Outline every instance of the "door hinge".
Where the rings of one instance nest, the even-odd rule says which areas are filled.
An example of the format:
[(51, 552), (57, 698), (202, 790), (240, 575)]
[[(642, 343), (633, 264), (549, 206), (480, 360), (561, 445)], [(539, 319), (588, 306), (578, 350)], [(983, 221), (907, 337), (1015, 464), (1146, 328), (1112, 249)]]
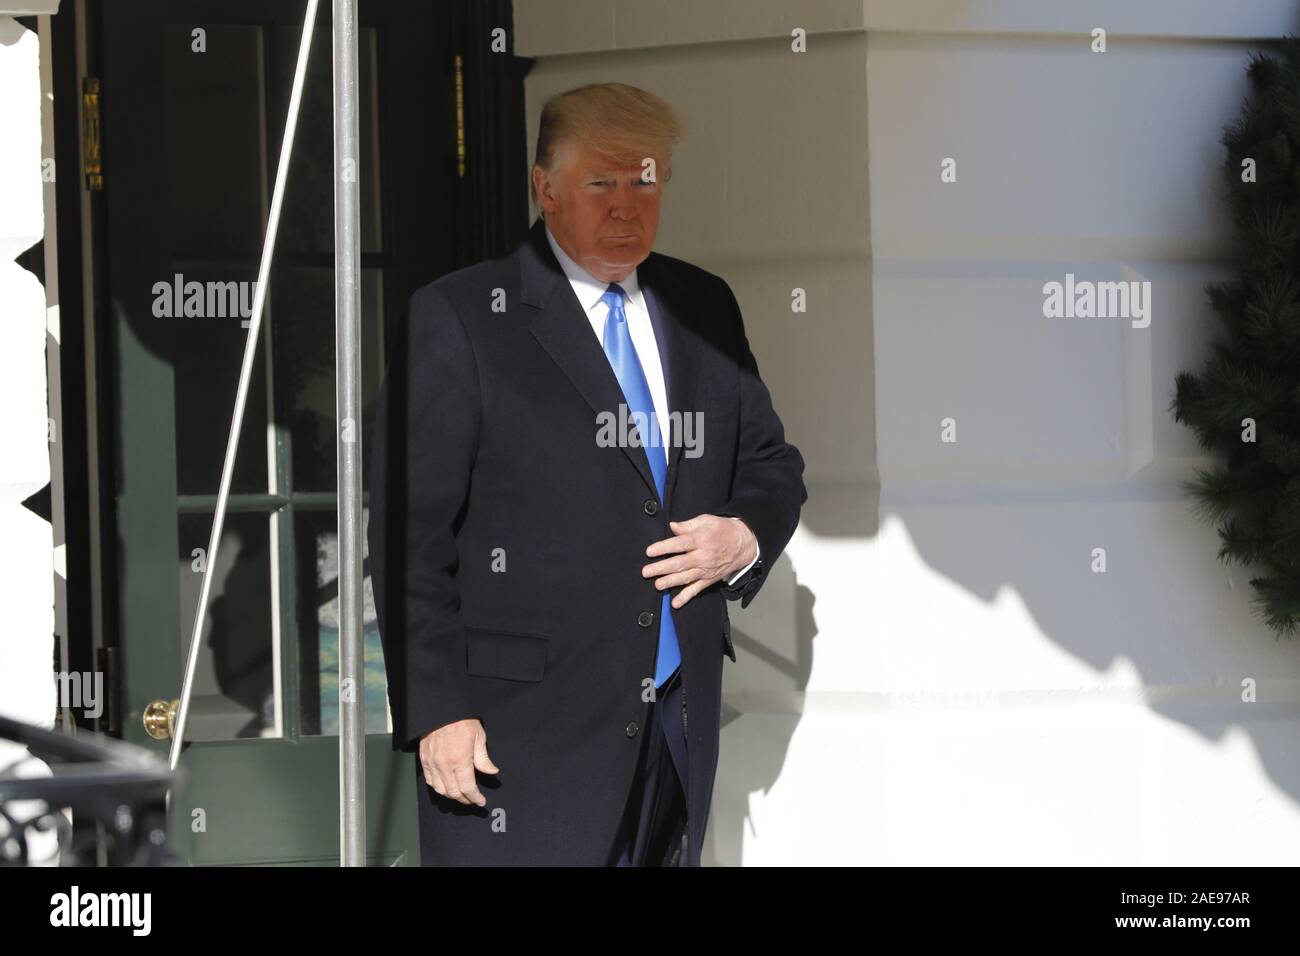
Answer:
[(122, 690), (119, 679), (120, 675), (118, 648), (109, 646), (98, 649), (97, 667), (104, 676), (104, 685), (106, 700), (105, 709), (99, 720), (98, 732), (119, 737), (121, 736), (121, 698)]
[(101, 83), (98, 77), (84, 77), (82, 97), (83, 138), (83, 165), (85, 188), (89, 191), (102, 191), (104, 184), (101, 145)]

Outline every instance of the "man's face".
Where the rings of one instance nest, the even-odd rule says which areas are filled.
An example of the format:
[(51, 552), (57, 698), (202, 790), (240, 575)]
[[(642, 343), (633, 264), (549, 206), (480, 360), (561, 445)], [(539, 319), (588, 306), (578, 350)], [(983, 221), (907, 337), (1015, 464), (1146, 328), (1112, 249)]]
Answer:
[(653, 179), (641, 159), (617, 159), (601, 153), (584, 143), (564, 142), (557, 148), (550, 172), (534, 165), (533, 183), (547, 226), (565, 252), (583, 268), (601, 281), (616, 282), (625, 278), (651, 253), (659, 221), (662, 186), (658, 164), (652, 168)]

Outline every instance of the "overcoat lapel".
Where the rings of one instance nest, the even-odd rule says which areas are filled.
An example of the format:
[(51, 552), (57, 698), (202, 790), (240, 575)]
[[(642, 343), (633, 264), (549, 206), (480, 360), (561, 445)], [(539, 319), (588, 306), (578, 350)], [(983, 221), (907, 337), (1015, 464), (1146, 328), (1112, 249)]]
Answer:
[[(619, 405), (625, 402), (622, 390), (606, 356), (546, 239), (543, 220), (537, 219), (520, 249), (521, 297), (524, 304), (537, 310), (529, 325), (529, 331), (571, 381), (593, 411), (592, 433), (595, 440), (596, 413), (607, 412), (617, 415)], [(638, 282), (645, 296), (664, 370), (669, 408), (678, 424), (693, 414), (701, 338), (689, 324), (687, 307), (678, 284), (663, 270), (661, 258), (652, 253), (637, 269)], [(645, 448), (620, 442), (621, 450), (640, 475), (651, 494), (656, 491)], [(683, 450), (680, 436), (674, 435), (670, 447), (666, 495), (670, 499)]]
[[(696, 413), (695, 399), (699, 374), (702, 337), (694, 319), (695, 313), (682, 288), (663, 267), (664, 259), (652, 253), (638, 269), (638, 281), (645, 296), (660, 353), (665, 375), (668, 402), (674, 429), (694, 427), (693, 419), (688, 427), (688, 420)], [(669, 449), (669, 465), (666, 483), (666, 496), (670, 503), (684, 448), (683, 436), (675, 433)], [(697, 442), (703, 440), (702, 430), (698, 428), (692, 433)]]

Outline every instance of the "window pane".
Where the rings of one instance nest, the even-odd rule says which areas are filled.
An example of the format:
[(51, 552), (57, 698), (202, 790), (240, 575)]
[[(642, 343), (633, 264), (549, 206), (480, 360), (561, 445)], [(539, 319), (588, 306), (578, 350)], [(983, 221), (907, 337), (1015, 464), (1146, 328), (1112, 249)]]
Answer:
[[(165, 142), (159, 145), (168, 205), (169, 243), (176, 264), (154, 287), (154, 313), (172, 324), (172, 335), (165, 337), (175, 374), (177, 484), (181, 494), (214, 494), (218, 489), (246, 333), (242, 323), (251, 310), (256, 264), (263, 239), (265, 174), (263, 38), (260, 26), (205, 24), (204, 50), (196, 52), (190, 25), (171, 24), (164, 29), (165, 87), (163, 91)], [(267, 490), (265, 381), (260, 362), (251, 385), (232, 486), (234, 493)], [(245, 262), (245, 268), (200, 268), (192, 264), (197, 257)]]
[(263, 126), (264, 81), (261, 27), (249, 25), (204, 24), (206, 48), (200, 52), (193, 50), (192, 26), (172, 24), (164, 28), (163, 129), (168, 130), (165, 143), (158, 143), (160, 160), (165, 159), (166, 190), (171, 237), (168, 246), (177, 256), (257, 256), (262, 243), (265, 144)]
[[(293, 487), (295, 491), (334, 491), (337, 485), (335, 360), (335, 295), (333, 270), (328, 268), (286, 268), (279, 270), (274, 340), (277, 416), (290, 431), (293, 449)], [(371, 418), (382, 375), (380, 336), (382, 309), (382, 269), (362, 269), (362, 452), (369, 447)]]
[[(337, 518), (334, 511), (298, 512), (295, 530), (295, 549), (297, 556), (298, 617), (300, 672), (301, 725), (303, 734), (337, 735), (339, 731), (338, 668), (339, 640)], [(369, 573), (364, 578), (363, 600), (364, 684), (365, 733), (370, 734), (390, 733), (386, 677)], [(364, 528), (368, 515), (362, 515)]]
[[(247, 333), (243, 312), (251, 312), (256, 276), (255, 271), (230, 270), (221, 274), (192, 270), (186, 273), (178, 294), (174, 277), (165, 281), (169, 289), (159, 292), (155, 300), (155, 313), (160, 307), (158, 298), (168, 298), (173, 312), (179, 298), (182, 312), (165, 321), (172, 323), (171, 347), (174, 381), (178, 491), (182, 494), (214, 494), (218, 491)], [(253, 368), (231, 488), (234, 493), (264, 492), (268, 489), (267, 466), (267, 418), (264, 353), (260, 349)], [(187, 315), (186, 311), (201, 311), (202, 315)]]
[[(186, 731), (186, 739), (205, 740), (277, 736), (276, 705), (280, 686), (275, 678), (274, 629), (271, 600), (270, 519), (266, 514), (230, 513), (226, 517), (212, 582), (208, 614), (204, 624)], [(180, 515), (178, 527), (181, 551), (178, 564), (181, 605), (181, 648), (189, 646), (212, 523), (212, 515)]]
[[(332, 35), (327, 18), (315, 31), (302, 98), (279, 235), (280, 248), (287, 253), (333, 253), (334, 220)], [(377, 38), (375, 28), (361, 28), (358, 33), (358, 169), (360, 196), (360, 238), (362, 252), (382, 251), (379, 191), (376, 60)], [(282, 130), (300, 43), (300, 29), (279, 27), (274, 31), (275, 113), (277, 130)], [(278, 145), (282, 132), (271, 137)]]

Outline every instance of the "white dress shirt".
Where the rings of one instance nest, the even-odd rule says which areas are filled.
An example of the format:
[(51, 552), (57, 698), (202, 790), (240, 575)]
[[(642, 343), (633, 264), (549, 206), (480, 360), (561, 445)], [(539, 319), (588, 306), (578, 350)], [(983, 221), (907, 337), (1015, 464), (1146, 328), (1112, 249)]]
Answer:
[[(635, 270), (617, 284), (625, 291), (624, 310), (631, 338), (648, 385), (661, 436), (670, 436), (666, 385), (657, 341), (644, 296), (639, 287)], [(546, 237), (578, 300), (603, 351), (604, 328), (610, 309), (601, 301), (610, 284), (597, 279), (571, 259), (546, 227)], [(755, 559), (737, 573), (727, 584), (733, 584), (747, 573), (759, 559), (757, 553)], [(669, 443), (665, 440), (660, 444), (667, 464), (669, 457)]]

